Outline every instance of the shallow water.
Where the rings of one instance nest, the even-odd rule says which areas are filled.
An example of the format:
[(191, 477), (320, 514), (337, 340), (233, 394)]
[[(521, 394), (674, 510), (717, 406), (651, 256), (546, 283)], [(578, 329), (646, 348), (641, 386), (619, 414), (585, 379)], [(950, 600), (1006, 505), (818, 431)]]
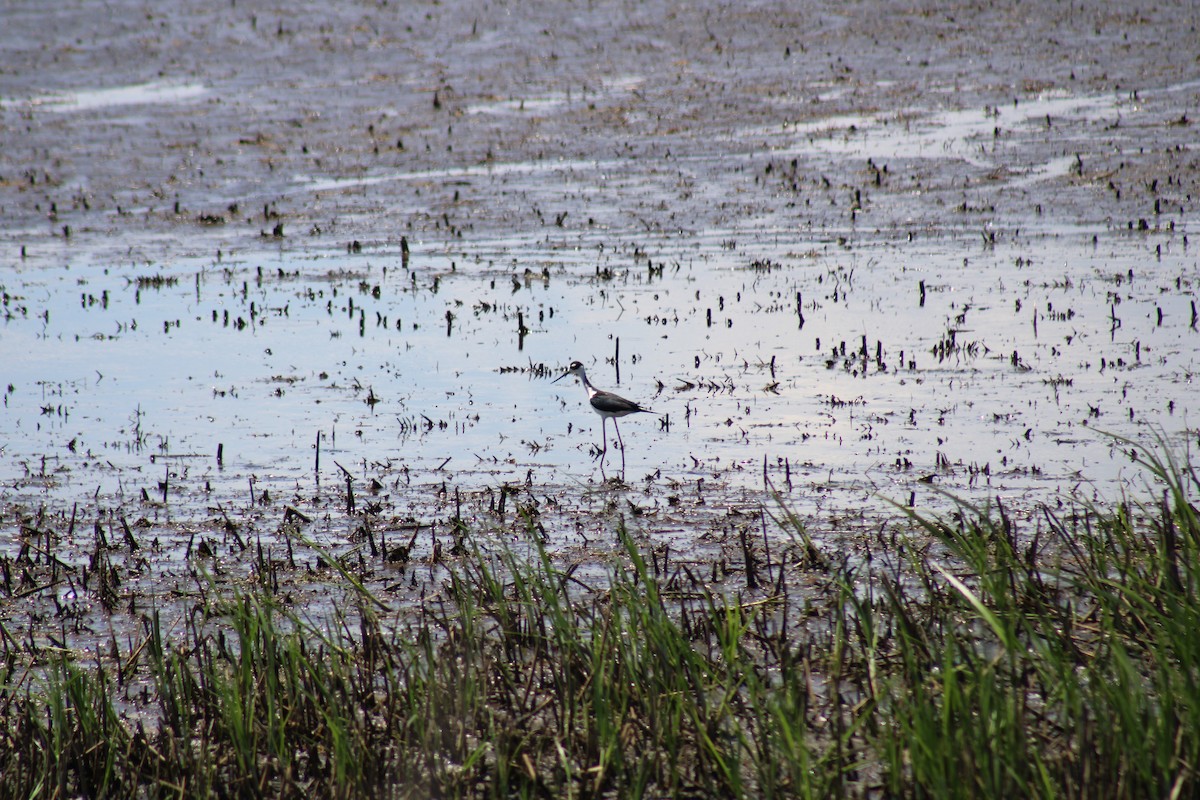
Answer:
[[(12, 487), (45, 470), (39, 491), (62, 502), (83, 492), (126, 493), (158, 480), (163, 458), (186, 464), (192, 481), (244, 483), (246, 474), (281, 491), (314, 482), (319, 433), (325, 479), (372, 462), (399, 463), (420, 474), (441, 468), (465, 486), (528, 477), (549, 486), (600, 476), (592, 453), (601, 429), (574, 380), (549, 384), (574, 357), (584, 361), (597, 384), (650, 405), (657, 413), (624, 419), (627, 479), (653, 473), (683, 482), (708, 477), (746, 487), (762, 486), (764, 456), (777, 482), (787, 460), (795, 483), (851, 485), (903, 500), (929, 476), (950, 489), (980, 488), (1021, 497), (1071, 491), (1081, 483), (1110, 493), (1129, 461), (1099, 430), (1135, 437), (1161, 430), (1175, 445), (1186, 444), (1196, 358), (1191, 306), (1198, 274), (1179, 234), (1158, 257), (1144, 236), (1039, 235), (991, 246), (951, 239), (859, 242), (851, 248), (824, 241), (732, 244), (734, 232), (712, 231), (705, 240), (645, 242), (641, 254), (574, 237), (535, 243), (474, 241), (457, 253), (425, 253), (417, 242), (407, 269), (396, 252), (311, 256), (277, 254), (237, 263), (28, 270), (7, 282), (5, 404), (12, 421), (2, 479)], [(517, 335), (519, 313), (529, 333)], [(614, 448), (605, 465), (620, 465)]]

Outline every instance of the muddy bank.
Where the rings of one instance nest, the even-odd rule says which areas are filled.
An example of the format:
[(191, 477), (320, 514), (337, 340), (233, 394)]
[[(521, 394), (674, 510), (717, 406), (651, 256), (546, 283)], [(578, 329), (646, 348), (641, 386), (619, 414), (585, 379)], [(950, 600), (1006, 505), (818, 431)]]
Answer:
[[(355, 240), (369, 247), (395, 245), (403, 234), (430, 247), (452, 249), (476, 237), (513, 233), (572, 240), (667, 237), (686, 241), (715, 229), (789, 231), (855, 240), (876, 235), (1075, 224), (1120, 230), (1144, 220), (1153, 228), (1179, 223), (1194, 211), (1196, 10), (1186, 2), (1139, 9), (972, 4), (884, 9), (870, 2), (833, 9), (817, 4), (678, 9), (660, 4), (533, 5), (517, 10), (489, 3), (272, 6), (264, 3), (162, 7), (129, 2), (99, 8), (26, 5), (5, 12), (6, 65), (0, 79), (4, 140), (0, 152), (3, 255), (11, 266), (86, 260), (150, 260), (231, 252), (341, 250)], [(895, 153), (866, 141), (858, 153), (797, 152), (764, 177), (776, 151), (812, 138), (852, 143), (865, 127), (907, 130), (946, 110), (978, 113), (966, 140), (930, 142), (927, 151)], [(1050, 113), (1028, 130), (1014, 130), (998, 113), (1045, 96), (1110, 98), (1113, 106), (1095, 114)], [(1078, 159), (1039, 182), (1014, 180), (1065, 158)]]

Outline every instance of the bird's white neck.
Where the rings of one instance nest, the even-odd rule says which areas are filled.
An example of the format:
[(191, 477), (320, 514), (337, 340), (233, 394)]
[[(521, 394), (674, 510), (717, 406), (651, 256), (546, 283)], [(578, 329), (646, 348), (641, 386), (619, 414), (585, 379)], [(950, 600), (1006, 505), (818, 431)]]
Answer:
[(590, 398), (595, 396), (600, 391), (592, 385), (586, 374), (586, 371), (581, 367), (577, 372), (579, 378), (589, 397)]

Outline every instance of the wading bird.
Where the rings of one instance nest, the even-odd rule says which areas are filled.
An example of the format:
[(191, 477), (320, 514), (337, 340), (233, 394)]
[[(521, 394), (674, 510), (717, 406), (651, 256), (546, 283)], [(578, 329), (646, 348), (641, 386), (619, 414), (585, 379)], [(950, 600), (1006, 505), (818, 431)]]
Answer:
[(638, 412), (653, 413), (650, 409), (645, 408), (634, 402), (610, 392), (598, 389), (589, 381), (583, 363), (574, 360), (565, 373), (556, 378), (555, 382), (572, 375), (579, 378), (588, 395), (591, 407), (602, 418), (602, 442), (601, 463), (607, 450), (606, 423), (608, 418), (613, 418), (622, 454), (622, 465), (624, 465), (624, 447), (617, 418)]

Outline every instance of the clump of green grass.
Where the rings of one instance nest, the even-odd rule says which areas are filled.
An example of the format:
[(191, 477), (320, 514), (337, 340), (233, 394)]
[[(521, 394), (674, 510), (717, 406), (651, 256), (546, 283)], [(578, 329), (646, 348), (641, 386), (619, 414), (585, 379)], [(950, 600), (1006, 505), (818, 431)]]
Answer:
[[(378, 605), (364, 599), (326, 625), (312, 625), (279, 603), (263, 584), (202, 609), (214, 622), (189, 624), (183, 644), (170, 645), (156, 613), (147, 618), (146, 666), (154, 684), (155, 704), (135, 723), (120, 718), (111, 674), (59, 659), (45, 666), (42, 681), (9, 682), (0, 785), (8, 796), (52, 792), (127, 797), (161, 794), (310, 797), (385, 796), (736, 796), (823, 793), (839, 770), (813, 771), (823, 757), (810, 732), (823, 726), (811, 708), (809, 678), (792, 646), (778, 643), (769, 664), (753, 639), (754, 621), (769, 604), (741, 602), (695, 586), (687, 593), (666, 590), (624, 528), (619, 529), (621, 549), (603, 586), (587, 586), (556, 566), (535, 535), (524, 549), (489, 554), (476, 546), (448, 573), (445, 596), (384, 626)], [(45, 700), (56, 710), (48, 717), (40, 712)]]
[(588, 582), (554, 560), (532, 528), (523, 544), (490, 550), (462, 529), (458, 560), (445, 562), (444, 590), (414, 609), (393, 613), (355, 579), (340, 612), (327, 622), (312, 623), (281, 602), (266, 581), (200, 604), (171, 637), (155, 612), (145, 616), (145, 644), (112, 667), (60, 658), (24, 665), (11, 648), (0, 663), (0, 797), (65, 796), (146, 797), (761, 797), (1196, 796), (1195, 755), (1200, 749), (1200, 522), (1193, 504), (1196, 473), (1171, 457), (1131, 444), (1158, 490), (1153, 499), (1059, 515), (1046, 510), (1023, 531), (1001, 505), (961, 506), (954, 520), (910, 516), (913, 531), (886, 569), (832, 558), (785, 508), (776, 521), (795, 541), (773, 557), (742, 538), (745, 586), (681, 563), (670, 569), (621, 526), (605, 578)]
[(892, 630), (885, 667), (877, 653), (872, 668), (891, 675), (880, 715), (885, 723), (870, 745), (883, 758), (890, 791), (942, 797), (1063, 795), (1120, 797), (1191, 796), (1198, 790), (1194, 756), (1200, 749), (1200, 641), (1195, 635), (1200, 618), (1200, 518), (1192, 501), (1198, 486), (1194, 470), (1142, 446), (1126, 441), (1162, 492), (1159, 502), (1135, 503), (1126, 500), (1109, 509), (1087, 507), (1065, 519), (1045, 509), (1038, 533), (1022, 537), (1001, 506), (973, 507), (962, 503), (962, 521), (956, 524), (913, 516), (923, 530), (953, 554), (946, 564), (914, 562), (912, 572), (920, 582), (919, 598), (895, 581), (883, 580), (883, 600), (872, 613)]

